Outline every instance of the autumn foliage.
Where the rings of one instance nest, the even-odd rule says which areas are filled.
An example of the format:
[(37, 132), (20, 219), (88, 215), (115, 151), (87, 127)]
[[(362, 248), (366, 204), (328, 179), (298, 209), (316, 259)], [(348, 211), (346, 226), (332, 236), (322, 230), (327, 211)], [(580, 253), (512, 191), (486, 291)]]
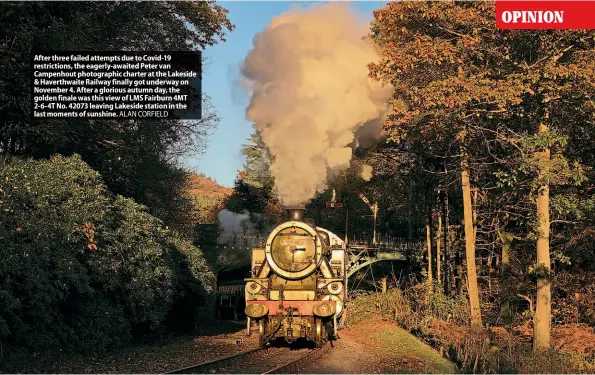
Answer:
[[(593, 154), (586, 149), (592, 148), (595, 86), (595, 32), (588, 30), (497, 30), (495, 23), (495, 4), (491, 2), (392, 2), (376, 12), (369, 37), (382, 57), (369, 65), (371, 78), (395, 86), (395, 92), (389, 103), (391, 111), (385, 122), (388, 140), (406, 174), (422, 174), (428, 176), (423, 187), (428, 197), (428, 225), (436, 228), (436, 216), (451, 212), (463, 229), (466, 258), (466, 276), (461, 274), (463, 264), (460, 255), (442, 257), (433, 250), (439, 262), (444, 262), (443, 286), (449, 287), (452, 273), (465, 282), (470, 303), (472, 324), (481, 325), (478, 300), (492, 284), (482, 285), (485, 274), (475, 280), (477, 258), (499, 259), (504, 245), (499, 237), (503, 232), (511, 236), (514, 266), (506, 262), (501, 269), (516, 268), (516, 273), (532, 278), (531, 300), (534, 343), (536, 349), (550, 347), (552, 264), (561, 271), (567, 263), (585, 261), (582, 254), (575, 261), (565, 257), (563, 238), (578, 238), (582, 229), (593, 224), (593, 196), (587, 192), (592, 178)], [(517, 268), (521, 264), (529, 269), (529, 275)]]
[(186, 181), (185, 193), (189, 198), (192, 203), (192, 219), (195, 225), (204, 224), (218, 224), (218, 212), (223, 208), (226, 200), (234, 191), (230, 188), (226, 188), (219, 185), (213, 180), (202, 174), (191, 173)]

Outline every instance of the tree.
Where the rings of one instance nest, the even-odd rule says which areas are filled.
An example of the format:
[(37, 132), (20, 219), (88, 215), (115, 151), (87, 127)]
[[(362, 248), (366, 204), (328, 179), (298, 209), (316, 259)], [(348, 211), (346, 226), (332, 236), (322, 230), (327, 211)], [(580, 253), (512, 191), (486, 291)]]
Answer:
[(283, 217), (283, 207), (279, 200), (275, 190), (274, 179), (270, 172), (270, 157), (267, 150), (258, 133), (254, 133), (251, 137), (249, 144), (243, 146), (242, 152), (245, 157), (244, 170), (239, 172), (236, 179), (233, 193), (226, 202), (225, 207), (233, 212), (240, 213), (246, 210), (251, 213), (260, 213), (264, 214), (264, 222), (259, 221), (257, 217), (252, 214), (252, 218), (261, 230), (264, 230), (267, 225), (278, 223)]
[(202, 50), (224, 39), (226, 32), (233, 29), (225, 9), (211, 1), (200, 2), (91, 2), (79, 3), (55, 2), (1, 3), (0, 9), (0, 84), (0, 154), (31, 156), (35, 158), (46, 158), (56, 153), (66, 155), (79, 154), (94, 169), (100, 172), (111, 190), (149, 206), (153, 213), (186, 234), (191, 233), (185, 212), (189, 212), (190, 202), (183, 194), (187, 173), (179, 167), (179, 159), (183, 156), (200, 152), (204, 149), (207, 134), (218, 123), (218, 118), (209, 106), (208, 97), (204, 98), (206, 109), (202, 120), (194, 121), (150, 120), (47, 120), (30, 122), (30, 53), (36, 49), (76, 51), (113, 50), (154, 50)]
[[(472, 326), (482, 325), (478, 307), (479, 292), (474, 284), (474, 251), (477, 227), (473, 222), (469, 190), (471, 182), (485, 190), (486, 194), (505, 184), (514, 197), (522, 202), (530, 197), (536, 206), (533, 211), (531, 231), (537, 247), (537, 270), (538, 288), (534, 348), (549, 347), (549, 329), (551, 317), (549, 311), (549, 229), (548, 186), (556, 185), (562, 188), (556, 193), (564, 197), (572, 183), (580, 184), (585, 181), (580, 165), (569, 162), (566, 156), (578, 159), (578, 155), (565, 147), (567, 137), (584, 121), (593, 115), (592, 98), (594, 83), (586, 77), (593, 75), (594, 31), (552, 31), (497, 30), (494, 22), (495, 5), (487, 2), (394, 2), (375, 12), (371, 35), (383, 59), (370, 65), (371, 77), (390, 83), (396, 88), (391, 102), (392, 112), (388, 117), (384, 128), (390, 132), (390, 141), (425, 145), (424, 154), (441, 156), (452, 167), (458, 158), (462, 185), (467, 256), (468, 293), (471, 304)], [(553, 147), (557, 148), (556, 156), (550, 159), (547, 151)], [(489, 177), (488, 171), (497, 172), (498, 178)], [(503, 212), (496, 210), (491, 213), (495, 217)], [(462, 149), (460, 154), (453, 153), (451, 149)], [(547, 120), (547, 127), (538, 129)]]
[(218, 224), (218, 212), (224, 207), (225, 201), (232, 193), (232, 189), (220, 186), (213, 180), (207, 177), (203, 174), (198, 174), (192, 173), (187, 182), (186, 192), (193, 204), (193, 224)]

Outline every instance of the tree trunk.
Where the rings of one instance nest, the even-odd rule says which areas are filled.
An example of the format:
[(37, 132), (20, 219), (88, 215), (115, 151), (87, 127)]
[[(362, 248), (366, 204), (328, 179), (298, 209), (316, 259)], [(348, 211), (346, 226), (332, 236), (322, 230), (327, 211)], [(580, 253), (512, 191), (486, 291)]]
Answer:
[(448, 197), (447, 192), (443, 190), (442, 193), (442, 201), (444, 229), (443, 235), (444, 245), (444, 290), (447, 295), (451, 294), (450, 293), (450, 285), (449, 278), (452, 273), (450, 265), (449, 254), (448, 252), (450, 248), (449, 239), (449, 214)]
[[(462, 282), (463, 276), (462, 257), (461, 250), (460, 246), (454, 246), (455, 252), (454, 268), (453, 277), (453, 285), (455, 289), (456, 295), (460, 295), (462, 291)], [(455, 233), (453, 233), (452, 243), (454, 243), (460, 235), (458, 231)]]
[(409, 188), (408, 196), (409, 206), (408, 230), (408, 237), (410, 240), (413, 239), (413, 223), (414, 217), (413, 219), (414, 205), (413, 199), (414, 195), (414, 185), (413, 181), (410, 181)]
[[(504, 232), (499, 233), (502, 245), (501, 262), (501, 270), (502, 268), (500, 284), (502, 290), (508, 286), (507, 282), (505, 279), (505, 272), (508, 268), (510, 263), (510, 246), (513, 238), (511, 234)], [(512, 319), (510, 308), (510, 302), (508, 298), (502, 298), (500, 308), (500, 314), (506, 324), (510, 324)]]
[(217, 277), (218, 273), (216, 271), (215, 275), (214, 282), (213, 305), (213, 312), (215, 315), (215, 319), (219, 319), (218, 297), (217, 290), (218, 290), (218, 286)]
[(477, 225), (476, 226), (477, 221), (477, 217), (478, 193), (478, 189), (476, 188), (477, 189), (473, 189), (473, 197), (471, 207), (472, 207), (473, 231), (473, 241), (474, 245), (476, 243)]
[(442, 284), (441, 279), (441, 261), (442, 263), (441, 254), (441, 246), (442, 224), (442, 219), (440, 213), (438, 216), (438, 226), (436, 238), (436, 254), (437, 252), (436, 261), (436, 277), (438, 284)]
[[(533, 344), (534, 350), (542, 349), (550, 347), (551, 324), (551, 287), (549, 275), (544, 275), (543, 268), (539, 273), (537, 281), (536, 305), (533, 324), (534, 325)], [(538, 228), (539, 236), (537, 240), (537, 265), (539, 268), (544, 267), (548, 274), (550, 270), (550, 257), (549, 244), (550, 226), (549, 203), (549, 184), (543, 183), (540, 187), (536, 201), (536, 210), (538, 221)], [(545, 161), (550, 159), (550, 151), (549, 148), (537, 154)], [(544, 124), (540, 124), (539, 132), (544, 133), (548, 131), (548, 127)], [(539, 179), (543, 179), (544, 171), (540, 174)]]
[(461, 175), (464, 215), (465, 243), (467, 269), (468, 293), (470, 307), (471, 327), (481, 327), (482, 323), (479, 294), (479, 290), (477, 280), (475, 252), (475, 235), (473, 219), (473, 215), (469, 174), (468, 156), (464, 147), (461, 147)]
[(427, 243), (427, 247), (428, 265), (427, 272), (428, 282), (431, 286), (433, 282), (432, 277), (432, 264), (431, 243), (431, 238), (430, 225), (426, 226)]
[(429, 279), (431, 285), (436, 275), (436, 267), (435, 252), (433, 240), (434, 235), (433, 224), (433, 211), (434, 207), (433, 202), (433, 189), (431, 185), (427, 183), (426, 188), (427, 214), (427, 224), (428, 222), (427, 231), (428, 253), (429, 260), (428, 263), (429, 264), (428, 269), (431, 273), (431, 277)]

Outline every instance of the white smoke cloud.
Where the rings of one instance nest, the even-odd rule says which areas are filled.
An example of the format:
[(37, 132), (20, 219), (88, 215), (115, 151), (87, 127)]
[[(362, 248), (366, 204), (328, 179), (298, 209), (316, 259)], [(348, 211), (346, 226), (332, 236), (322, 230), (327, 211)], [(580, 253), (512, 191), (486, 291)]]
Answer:
[(242, 213), (235, 213), (223, 208), (218, 214), (220, 233), (218, 240), (219, 243), (234, 243), (238, 237), (250, 236), (254, 236), (258, 234), (254, 224), (250, 220), (250, 213), (246, 210)]
[[(360, 21), (355, 13), (345, 3), (333, 3), (326, 5), (315, 5), (305, 10), (299, 9), (285, 13), (273, 20), (253, 41), (254, 47), (245, 60), (242, 74), (250, 81), (253, 89), (251, 101), (247, 111), (247, 118), (253, 121), (272, 157), (271, 169), (280, 198), (285, 205), (303, 205), (319, 191), (325, 188), (329, 173), (348, 168), (352, 157), (352, 145), (357, 145), (356, 133), (366, 124), (375, 123), (385, 114), (387, 100), (392, 93), (392, 88), (384, 86), (368, 78), (368, 64), (379, 59), (371, 43), (363, 40), (369, 29), (369, 23)], [(370, 138), (370, 131), (361, 132)], [(381, 128), (375, 126), (376, 132), (380, 132)]]
[(363, 180), (368, 181), (372, 178), (373, 174), (373, 167), (369, 165), (365, 164), (361, 166), (361, 172), (360, 174)]

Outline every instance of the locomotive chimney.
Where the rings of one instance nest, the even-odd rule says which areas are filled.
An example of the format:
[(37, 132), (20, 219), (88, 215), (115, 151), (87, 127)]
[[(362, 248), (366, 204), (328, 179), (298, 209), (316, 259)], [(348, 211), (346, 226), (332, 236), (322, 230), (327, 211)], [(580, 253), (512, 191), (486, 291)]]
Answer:
[(305, 207), (286, 207), (286, 211), (288, 215), (288, 220), (291, 221), (304, 221), (305, 209)]

